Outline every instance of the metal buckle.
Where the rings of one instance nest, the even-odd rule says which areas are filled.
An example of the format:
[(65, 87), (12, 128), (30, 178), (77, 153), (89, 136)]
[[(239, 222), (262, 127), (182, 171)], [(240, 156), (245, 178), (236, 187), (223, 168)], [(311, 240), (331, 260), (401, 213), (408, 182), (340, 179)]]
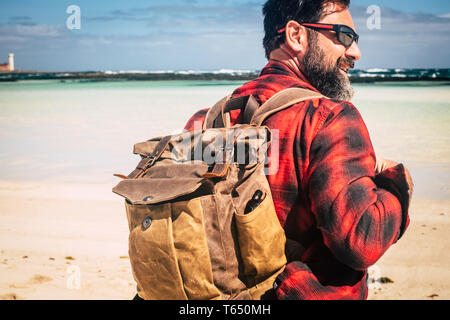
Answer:
[(151, 162), (145, 167), (149, 167), (153, 166), (157, 159), (158, 158), (154, 155), (150, 156), (149, 159), (151, 159)]

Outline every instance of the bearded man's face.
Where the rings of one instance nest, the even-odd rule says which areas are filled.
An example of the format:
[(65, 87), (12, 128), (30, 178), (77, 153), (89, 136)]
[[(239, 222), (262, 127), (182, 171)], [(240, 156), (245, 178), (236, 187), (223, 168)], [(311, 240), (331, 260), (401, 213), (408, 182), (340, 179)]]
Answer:
[[(347, 46), (340, 42), (336, 31), (328, 30), (315, 30), (307, 28), (307, 48), (302, 60), (302, 72), (311, 84), (324, 95), (330, 98), (341, 100), (351, 100), (354, 94), (347, 72), (354, 67), (354, 62), (361, 58), (361, 52), (356, 41)], [(350, 12), (346, 7), (332, 2), (330, 2), (324, 6), (324, 14), (318, 23), (337, 25), (344, 25), (355, 31), (355, 27)]]
[(354, 67), (354, 61), (346, 57), (345, 55), (340, 57), (335, 61), (328, 61), (330, 60), (323, 48), (322, 49), (318, 43), (318, 38), (316, 32), (313, 30), (308, 30), (309, 45), (308, 50), (303, 59), (304, 74), (311, 84), (324, 95), (332, 99), (345, 100), (351, 100), (354, 94), (354, 91), (349, 79), (347, 72), (348, 68), (351, 69)]

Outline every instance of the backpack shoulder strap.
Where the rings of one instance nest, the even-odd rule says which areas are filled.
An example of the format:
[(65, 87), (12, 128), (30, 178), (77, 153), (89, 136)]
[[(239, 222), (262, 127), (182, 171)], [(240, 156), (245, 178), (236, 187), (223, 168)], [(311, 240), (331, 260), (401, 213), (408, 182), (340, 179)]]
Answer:
[(321, 94), (308, 89), (300, 88), (288, 88), (277, 93), (271, 97), (271, 98), (258, 108), (251, 119), (251, 124), (255, 124), (260, 126), (265, 119), (271, 115), (275, 113), (291, 106), (295, 104), (306, 100), (326, 97)]

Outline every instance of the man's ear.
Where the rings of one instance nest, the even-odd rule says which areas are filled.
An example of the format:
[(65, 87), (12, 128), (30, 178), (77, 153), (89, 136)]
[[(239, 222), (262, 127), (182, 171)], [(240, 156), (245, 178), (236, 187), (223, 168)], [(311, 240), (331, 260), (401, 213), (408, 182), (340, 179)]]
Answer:
[(292, 20), (286, 24), (285, 37), (285, 43), (294, 53), (298, 54), (305, 51), (307, 47), (307, 35), (306, 28), (301, 25), (297, 22)]

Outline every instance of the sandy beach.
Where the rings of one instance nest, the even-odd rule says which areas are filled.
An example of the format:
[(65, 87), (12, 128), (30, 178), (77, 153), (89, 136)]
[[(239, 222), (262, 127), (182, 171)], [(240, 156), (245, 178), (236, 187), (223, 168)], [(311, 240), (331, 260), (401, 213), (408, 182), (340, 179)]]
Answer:
[[(0, 189), (0, 299), (131, 299), (135, 293), (135, 284), (131, 274), (127, 245), (128, 230), (122, 199), (101, 198), (102, 190), (101, 186), (96, 192), (88, 187), (84, 190), (78, 186), (51, 186), (44, 188), (36, 184), (20, 185), (16, 183), (11, 184), (3, 183)], [(98, 195), (89, 198), (90, 193)], [(88, 197), (83, 198), (84, 192)]]
[[(110, 191), (118, 181), (112, 173), (128, 174), (138, 162), (138, 157), (131, 154), (133, 144), (160, 135), (173, 133), (183, 127), (189, 117), (200, 108), (210, 105), (236, 87), (238, 83), (180, 82), (160, 82), (64, 83), (52, 81), (33, 81), (0, 85), (0, 234), (0, 299), (132, 299), (136, 293), (128, 256), (128, 228), (123, 199)], [(370, 270), (371, 281), (369, 299), (450, 299), (450, 255), (446, 252), (450, 246), (450, 149), (450, 115), (448, 86), (423, 83), (401, 84), (357, 85), (354, 102), (360, 111), (369, 129), (376, 153), (388, 159), (404, 163), (410, 170), (416, 187), (410, 211), (411, 224), (405, 234)]]
[[(23, 183), (3, 181), (0, 188), (0, 299), (69, 299), (100, 300), (131, 299), (135, 293), (135, 286), (127, 253), (128, 228), (122, 199), (110, 193), (109, 185), (88, 186), (76, 185), (41, 185), (37, 183)], [(450, 299), (449, 256), (446, 251), (450, 246), (448, 235), (450, 230), (449, 201), (427, 201), (418, 199), (412, 202), (410, 226), (402, 239), (390, 249), (370, 271), (371, 281), (369, 299)]]

